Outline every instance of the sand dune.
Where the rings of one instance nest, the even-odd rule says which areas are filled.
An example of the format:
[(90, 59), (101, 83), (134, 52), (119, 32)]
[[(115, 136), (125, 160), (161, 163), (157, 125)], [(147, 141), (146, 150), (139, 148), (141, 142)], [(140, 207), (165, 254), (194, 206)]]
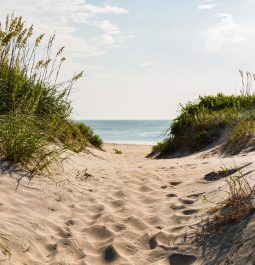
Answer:
[[(122, 150), (123, 154), (119, 155), (114, 154), (112, 145), (105, 145), (106, 152), (91, 150), (91, 154), (75, 155), (65, 162), (63, 172), (54, 175), (52, 180), (45, 177), (37, 177), (30, 183), (23, 179), (17, 191), (15, 191), (18, 175), (4, 173), (0, 174), (0, 210), (1, 214), (0, 225), (0, 232), (9, 235), (7, 244), (13, 254), (8, 260), (3, 254), (1, 264), (38, 264), (65, 265), (69, 264), (90, 265), (104, 265), (108, 264), (131, 265), (153, 264), (158, 265), (241, 264), (254, 264), (253, 251), (255, 241), (251, 236), (255, 228), (255, 222), (253, 217), (238, 224), (230, 225), (223, 234), (208, 238), (200, 242), (194, 241), (194, 233), (200, 220), (199, 216), (202, 210), (207, 207), (200, 198), (204, 194), (211, 200), (219, 200), (222, 195), (221, 188), (225, 185), (224, 178), (213, 181), (205, 179), (205, 175), (214, 170), (219, 170), (223, 163), (228, 166), (233, 166), (234, 160), (239, 166), (255, 161), (254, 153), (244, 156), (240, 155), (234, 158), (220, 158), (216, 156), (199, 154), (177, 159), (156, 160), (143, 158), (150, 152), (150, 146), (118, 145), (117, 148)], [(250, 164), (243, 170), (248, 171), (253, 170), (254, 166)]]

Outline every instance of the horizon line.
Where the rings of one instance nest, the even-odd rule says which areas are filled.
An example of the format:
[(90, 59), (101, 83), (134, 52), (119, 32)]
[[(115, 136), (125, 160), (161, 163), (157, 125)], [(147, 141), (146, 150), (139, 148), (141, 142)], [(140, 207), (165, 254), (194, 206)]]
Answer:
[(107, 119), (93, 119), (79, 118), (75, 118), (75, 120), (93, 121), (168, 121), (172, 120), (169, 118), (151, 119), (109, 119), (111, 118)]

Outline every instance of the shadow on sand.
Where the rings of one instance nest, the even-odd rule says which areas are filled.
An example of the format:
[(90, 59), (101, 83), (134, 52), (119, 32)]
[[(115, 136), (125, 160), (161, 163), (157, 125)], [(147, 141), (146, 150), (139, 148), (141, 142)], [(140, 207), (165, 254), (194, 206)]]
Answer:
[(30, 172), (26, 171), (17, 165), (14, 164), (4, 159), (0, 159), (0, 173), (4, 175), (8, 175), (14, 177), (17, 183), (16, 188), (17, 190), (23, 178), (26, 178), (30, 181), (33, 176)]
[(250, 216), (239, 222), (235, 222), (231, 224), (224, 226), (217, 231), (209, 235), (201, 236), (196, 239), (196, 244), (198, 248), (202, 251), (201, 255), (203, 258), (203, 264), (210, 265), (218, 265), (222, 264), (226, 265), (231, 264), (246, 265), (250, 265), (255, 264), (255, 239), (254, 234), (255, 230), (255, 226), (254, 222), (255, 214), (250, 215)]

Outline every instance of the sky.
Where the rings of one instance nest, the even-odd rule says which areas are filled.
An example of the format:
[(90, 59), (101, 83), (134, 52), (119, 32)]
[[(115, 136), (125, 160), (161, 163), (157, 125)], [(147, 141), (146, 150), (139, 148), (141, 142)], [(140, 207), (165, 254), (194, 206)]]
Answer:
[(71, 77), (73, 73), (85, 69), (85, 75), (75, 86), (71, 96), (74, 108), (73, 117), (79, 119), (172, 119), (178, 114), (179, 104), (184, 104), (197, 99), (199, 95), (215, 94), (222, 91), (227, 94), (238, 93), (241, 88), (241, 80), (238, 69), (255, 73), (255, 15), (255, 0), (113, 0), (109, 1), (95, 0), (1, 0), (0, 16), (3, 20), (6, 14), (14, 11), (17, 16), (23, 16), (28, 23), (33, 23), (37, 33), (56, 33), (57, 37), (55, 45), (59, 47), (65, 46), (66, 63), (62, 73), (62, 77)]

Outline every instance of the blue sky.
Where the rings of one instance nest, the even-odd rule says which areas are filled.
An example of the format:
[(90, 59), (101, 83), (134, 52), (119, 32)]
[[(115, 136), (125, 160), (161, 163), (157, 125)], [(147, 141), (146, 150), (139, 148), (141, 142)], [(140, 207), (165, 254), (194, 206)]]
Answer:
[(1, 3), (0, 17), (4, 18), (5, 14), (14, 10), (16, 15), (23, 15), (27, 21), (34, 24), (38, 32), (52, 33), (56, 31), (57, 37), (56, 45), (61, 46), (65, 45), (67, 61), (62, 77), (71, 76), (72, 73), (81, 69), (85, 69), (86, 76), (78, 83), (72, 96), (74, 105), (74, 117), (88, 119), (170, 119), (176, 116), (179, 103), (183, 103), (196, 99), (199, 95), (214, 94), (220, 91), (227, 93), (237, 93), (241, 85), (238, 69), (255, 72), (254, 66), (255, 58), (254, 48), (255, 44), (255, 0), (132, 0), (114, 0), (110, 1), (92, 0), (43, 0), (39, 1), (25, 0), (10, 0)]

